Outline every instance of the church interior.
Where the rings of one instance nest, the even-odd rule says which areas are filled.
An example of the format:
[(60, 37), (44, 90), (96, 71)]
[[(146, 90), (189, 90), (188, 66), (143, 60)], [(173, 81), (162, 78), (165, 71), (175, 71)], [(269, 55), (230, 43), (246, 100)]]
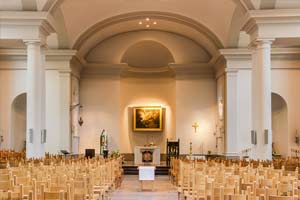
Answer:
[(243, 200), (300, 200), (300, 89), (300, 0), (87, 0), (0, 0), (0, 199), (61, 200), (130, 200), (199, 199), (222, 200), (228, 199)]

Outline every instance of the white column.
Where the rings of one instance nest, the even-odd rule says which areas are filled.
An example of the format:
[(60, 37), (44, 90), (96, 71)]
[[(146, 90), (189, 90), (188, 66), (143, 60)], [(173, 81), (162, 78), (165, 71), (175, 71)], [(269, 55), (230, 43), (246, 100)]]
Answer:
[(71, 115), (70, 111), (71, 105), (71, 75), (70, 71), (66, 70), (68, 71), (60, 71), (59, 73), (60, 87), (60, 150), (66, 150), (70, 152), (71, 150)]
[(238, 117), (238, 102), (237, 97), (238, 99), (237, 80), (237, 74), (238, 75), (237, 71), (227, 71), (225, 77), (226, 77), (225, 82), (225, 116), (226, 114), (225, 121), (225, 147), (224, 151), (225, 155), (230, 156), (238, 156), (238, 143), (237, 145), (238, 138), (237, 131), (238, 120), (237, 115)]
[[(272, 159), (272, 124), (271, 119), (272, 115), (271, 106), (271, 46), (272, 40), (268, 40), (264, 39), (255, 41), (254, 45), (252, 61), (253, 62), (252, 67), (252, 124), (253, 130), (255, 130), (257, 134), (257, 144), (253, 146), (253, 157), (260, 160)], [(266, 131), (268, 135), (268, 140), (266, 145), (265, 135)]]
[(40, 158), (45, 156), (44, 144), (41, 142), (42, 136), (42, 131), (45, 130), (45, 69), (43, 64), (42, 57), (41, 45), (40, 41), (36, 40), (37, 41), (25, 41), (27, 48), (27, 128), (26, 151), (26, 158)]

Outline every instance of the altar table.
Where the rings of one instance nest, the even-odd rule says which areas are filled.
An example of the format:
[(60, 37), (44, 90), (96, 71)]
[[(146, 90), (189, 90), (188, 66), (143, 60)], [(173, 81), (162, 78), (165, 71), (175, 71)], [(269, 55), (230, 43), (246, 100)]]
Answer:
[(143, 181), (152, 181), (152, 192), (154, 189), (155, 173), (155, 166), (140, 166), (138, 167), (139, 173), (140, 188), (142, 192), (143, 189)]

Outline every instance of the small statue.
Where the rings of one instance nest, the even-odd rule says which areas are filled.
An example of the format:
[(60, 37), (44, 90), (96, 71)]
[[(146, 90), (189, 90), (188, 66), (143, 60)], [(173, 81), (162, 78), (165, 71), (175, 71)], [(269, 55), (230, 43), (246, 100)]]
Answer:
[(105, 153), (106, 151), (107, 153), (108, 147), (108, 142), (107, 131), (106, 133), (105, 129), (103, 129), (100, 136), (100, 155), (104, 155)]

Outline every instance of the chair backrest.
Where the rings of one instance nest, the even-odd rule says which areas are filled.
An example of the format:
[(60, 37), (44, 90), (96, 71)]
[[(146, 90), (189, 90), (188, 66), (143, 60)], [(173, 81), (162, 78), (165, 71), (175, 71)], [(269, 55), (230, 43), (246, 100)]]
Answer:
[(287, 196), (270, 196), (269, 195), (268, 200), (297, 200), (295, 198), (297, 197)]

